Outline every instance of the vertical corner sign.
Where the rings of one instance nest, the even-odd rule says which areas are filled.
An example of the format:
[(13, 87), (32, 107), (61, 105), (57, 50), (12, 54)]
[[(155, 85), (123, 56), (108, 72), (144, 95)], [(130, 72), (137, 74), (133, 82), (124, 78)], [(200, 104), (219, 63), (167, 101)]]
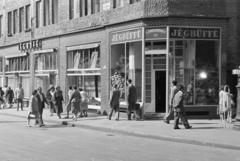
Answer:
[(145, 36), (146, 34), (145, 38), (148, 39), (159, 39), (163, 38), (163, 39), (167, 37), (167, 32), (166, 28), (149, 28), (151, 29), (146, 29), (145, 32)]
[(117, 32), (113, 33), (110, 34), (110, 42), (111, 44), (116, 43), (126, 42), (133, 41), (141, 40), (142, 38), (142, 28), (137, 28), (139, 29), (134, 29), (130, 30)]

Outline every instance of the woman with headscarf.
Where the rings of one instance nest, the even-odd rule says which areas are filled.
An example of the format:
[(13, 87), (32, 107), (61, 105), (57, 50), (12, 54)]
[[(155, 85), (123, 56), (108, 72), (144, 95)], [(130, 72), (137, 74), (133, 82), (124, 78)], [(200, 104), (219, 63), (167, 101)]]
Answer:
[(50, 86), (48, 90), (47, 89), (46, 98), (49, 104), (50, 112), (50, 116), (53, 116), (53, 113), (56, 113), (53, 102), (52, 103), (52, 99), (55, 89), (53, 86)]
[(56, 111), (57, 115), (59, 119), (61, 118), (61, 114), (63, 111), (63, 109), (62, 104), (64, 100), (63, 97), (62, 91), (60, 90), (60, 86), (56, 86), (56, 89), (54, 93), (53, 94), (52, 100), (54, 105), (54, 107)]

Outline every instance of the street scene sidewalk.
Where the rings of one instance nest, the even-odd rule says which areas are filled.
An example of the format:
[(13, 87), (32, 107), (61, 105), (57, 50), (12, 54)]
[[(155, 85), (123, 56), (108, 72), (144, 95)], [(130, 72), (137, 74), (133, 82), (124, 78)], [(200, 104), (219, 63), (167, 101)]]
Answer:
[[(239, 137), (240, 131), (233, 130), (233, 124), (230, 124), (230, 128), (226, 123), (226, 130), (224, 127), (224, 123), (219, 120), (189, 120), (189, 123), (194, 127), (191, 129), (185, 129), (182, 125), (180, 130), (173, 130), (173, 119), (170, 124), (166, 124), (163, 120), (152, 120), (134, 121), (136, 120), (128, 121), (126, 119), (126, 113), (120, 113), (120, 121), (115, 121), (113, 117), (112, 120), (108, 120), (106, 116), (99, 115), (95, 112), (96, 113), (89, 113), (89, 117), (78, 118), (78, 120), (74, 121), (71, 119), (64, 119), (67, 113), (63, 113), (61, 119), (58, 119), (56, 114), (50, 116), (49, 109), (45, 109), (43, 113), (43, 120), (47, 127), (48, 122), (65, 125), (90, 129), (112, 133), (123, 134), (141, 137), (146, 138), (157, 139), (169, 141), (200, 145), (214, 147), (231, 149), (240, 150), (240, 141)], [(10, 116), (26, 118), (28, 112), (26, 106), (23, 111), (17, 111), (15, 106), (10, 109), (8, 108), (0, 109), (0, 115), (9, 115)], [(31, 125), (35, 126), (34, 125), (34, 121), (31, 121)], [(1, 116), (0, 117), (0, 125), (1, 123)]]

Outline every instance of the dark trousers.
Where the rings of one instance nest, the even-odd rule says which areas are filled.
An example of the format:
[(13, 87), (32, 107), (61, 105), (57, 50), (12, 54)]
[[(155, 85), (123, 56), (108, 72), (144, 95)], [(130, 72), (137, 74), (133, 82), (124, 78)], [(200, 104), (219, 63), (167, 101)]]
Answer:
[(136, 119), (140, 119), (140, 117), (137, 112), (135, 107), (135, 103), (129, 103), (127, 108), (127, 112), (128, 120), (131, 120), (131, 116), (132, 110), (134, 112)]
[(179, 123), (179, 119), (183, 120), (182, 121), (182, 123), (185, 127), (185, 128), (189, 126), (189, 125), (186, 114), (185, 112), (175, 112), (174, 110), (174, 128), (177, 128)]
[(23, 109), (23, 99), (17, 99), (17, 111), (19, 108), (19, 104), (20, 104), (22, 111)]
[[(43, 121), (42, 117), (43, 113), (43, 108), (39, 108), (39, 119), (41, 124), (44, 124)], [(36, 118), (35, 124), (39, 124), (39, 122)]]
[(165, 118), (166, 121), (169, 121), (174, 119), (174, 112), (172, 108), (173, 107), (169, 107), (169, 109), (168, 113)]
[(115, 114), (115, 118), (118, 119), (119, 119), (119, 105), (115, 105), (111, 106), (109, 114), (109, 118), (111, 118), (114, 110)]

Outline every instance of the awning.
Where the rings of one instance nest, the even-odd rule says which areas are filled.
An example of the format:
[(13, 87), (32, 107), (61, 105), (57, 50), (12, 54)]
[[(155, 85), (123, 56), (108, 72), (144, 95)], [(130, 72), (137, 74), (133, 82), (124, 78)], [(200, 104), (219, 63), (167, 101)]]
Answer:
[(99, 43), (93, 43), (95, 44), (91, 44), (81, 45), (75, 46), (67, 47), (67, 51), (78, 50), (86, 49), (95, 48), (99, 46)]
[(33, 54), (48, 53), (56, 52), (58, 50), (55, 48), (51, 48), (53, 49), (48, 49), (35, 51), (34, 50)]
[(23, 53), (19, 54), (9, 55), (5, 56), (5, 59), (13, 58), (18, 57), (23, 57), (28, 55), (28, 53)]

